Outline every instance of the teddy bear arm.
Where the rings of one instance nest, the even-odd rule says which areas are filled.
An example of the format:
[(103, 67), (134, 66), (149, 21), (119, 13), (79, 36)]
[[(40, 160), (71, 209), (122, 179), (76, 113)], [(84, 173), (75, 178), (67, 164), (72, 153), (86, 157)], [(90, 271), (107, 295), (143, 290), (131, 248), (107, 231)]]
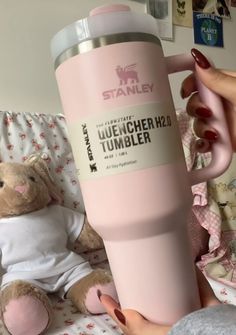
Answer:
[(103, 248), (104, 246), (102, 239), (95, 231), (88, 222), (87, 217), (85, 217), (85, 221), (81, 232), (76, 242), (79, 242), (80, 245), (87, 248), (89, 250), (94, 250)]

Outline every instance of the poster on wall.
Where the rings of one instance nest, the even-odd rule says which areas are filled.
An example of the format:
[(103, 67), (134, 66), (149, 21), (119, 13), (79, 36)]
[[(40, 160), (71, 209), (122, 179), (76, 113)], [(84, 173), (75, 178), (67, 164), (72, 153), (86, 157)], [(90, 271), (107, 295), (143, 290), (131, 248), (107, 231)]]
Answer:
[(201, 44), (209, 46), (219, 47), (223, 47), (223, 33), (222, 18), (218, 16), (210, 14), (194, 12), (193, 14), (194, 36), (194, 42), (197, 44)]
[(157, 19), (158, 23), (159, 33), (160, 38), (163, 39), (169, 40), (173, 40), (173, 25), (172, 4), (172, 0), (149, 0), (148, 6), (149, 12), (153, 17)]
[(192, 14), (192, 5), (191, 1), (177, 0), (173, 0), (173, 24), (181, 26), (190, 27), (192, 27), (193, 23)]
[(229, 19), (231, 18), (230, 9), (231, 4), (231, 0), (194, 0), (192, 1), (193, 11), (194, 11), (212, 14), (215, 15), (220, 16), (220, 17)]

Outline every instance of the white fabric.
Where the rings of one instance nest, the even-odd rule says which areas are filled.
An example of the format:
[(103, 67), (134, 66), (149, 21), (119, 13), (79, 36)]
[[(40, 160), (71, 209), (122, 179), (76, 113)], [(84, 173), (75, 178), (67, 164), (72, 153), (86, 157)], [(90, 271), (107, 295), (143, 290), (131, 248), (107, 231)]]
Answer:
[[(82, 278), (87, 275), (94, 270), (88, 266), (88, 262), (82, 262), (82, 263), (73, 267), (66, 271), (61, 274), (54, 276), (37, 280), (27, 279), (27, 282), (32, 284), (33, 285), (42, 289), (46, 292), (49, 293), (55, 293), (60, 297), (63, 299), (66, 299), (66, 295), (70, 288), (77, 282)], [(6, 288), (10, 283), (3, 285), (2, 290)]]
[(29, 280), (37, 280), (60, 275), (77, 265), (78, 266), (82, 265), (82, 277), (91, 272), (89, 264), (85, 262), (83, 258), (74, 252), (68, 249), (68, 242), (73, 243), (79, 235), (82, 229), (85, 215), (58, 205), (53, 206), (49, 206), (41, 210), (19, 216), (0, 219), (0, 247), (2, 254), (2, 266), (6, 272), (3, 277), (2, 286), (16, 279)]

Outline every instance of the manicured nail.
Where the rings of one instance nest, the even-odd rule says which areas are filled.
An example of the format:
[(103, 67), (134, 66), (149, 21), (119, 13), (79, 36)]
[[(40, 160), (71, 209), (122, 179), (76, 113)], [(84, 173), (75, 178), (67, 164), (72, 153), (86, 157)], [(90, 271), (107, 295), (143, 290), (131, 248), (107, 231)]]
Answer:
[(196, 109), (195, 114), (200, 117), (204, 118), (208, 118), (212, 116), (212, 114), (211, 110), (207, 109), (209, 108), (202, 107), (200, 107)]
[(126, 319), (122, 312), (117, 309), (114, 309), (114, 313), (117, 319), (124, 325), (126, 325)]
[(184, 87), (181, 87), (180, 94), (183, 100), (184, 99), (187, 97), (187, 96), (183, 88)]
[(191, 53), (196, 62), (200, 67), (204, 69), (208, 69), (211, 66), (209, 62), (205, 56), (198, 50), (194, 48), (192, 50), (191, 48)]
[(100, 301), (101, 301), (101, 296), (102, 294), (100, 290), (98, 288), (97, 293), (97, 295)]
[(208, 132), (208, 130), (204, 132), (204, 138), (211, 141), (215, 141), (218, 137), (217, 133), (214, 132), (209, 130)]

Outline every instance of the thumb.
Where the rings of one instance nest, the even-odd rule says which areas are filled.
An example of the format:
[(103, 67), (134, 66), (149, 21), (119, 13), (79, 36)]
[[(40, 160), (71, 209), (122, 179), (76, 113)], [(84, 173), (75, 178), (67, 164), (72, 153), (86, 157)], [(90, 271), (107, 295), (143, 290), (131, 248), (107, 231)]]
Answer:
[(215, 68), (212, 66), (210, 64), (204, 55), (200, 51), (196, 49), (192, 49), (192, 54), (196, 62), (196, 70), (200, 80), (204, 83), (203, 84), (214, 92), (226, 99), (233, 104), (236, 105), (236, 72), (229, 72), (225, 73), (225, 72)]
[(101, 294), (99, 299), (109, 315), (114, 319), (122, 330), (126, 335), (167, 335), (168, 331), (170, 330), (170, 326), (163, 326), (155, 324), (146, 320), (144, 317), (134, 310), (126, 309), (121, 310), (119, 305), (109, 295)]

